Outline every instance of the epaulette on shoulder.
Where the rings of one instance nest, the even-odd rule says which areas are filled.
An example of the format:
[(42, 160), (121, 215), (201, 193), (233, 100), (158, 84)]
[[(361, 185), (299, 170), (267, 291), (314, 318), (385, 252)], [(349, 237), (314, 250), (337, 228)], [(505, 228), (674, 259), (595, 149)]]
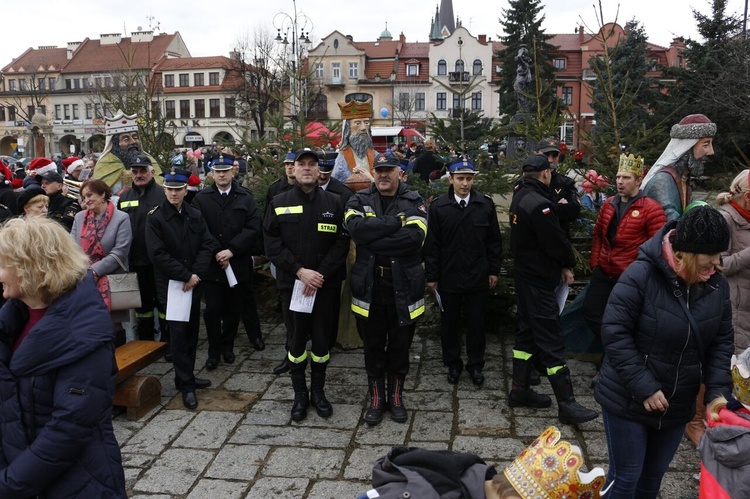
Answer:
[(486, 194), (483, 194), (484, 197), (490, 200), (494, 200), (493, 199), (490, 195)]
[(151, 215), (157, 211), (160, 207), (161, 206), (156, 206), (148, 212), (148, 215)]

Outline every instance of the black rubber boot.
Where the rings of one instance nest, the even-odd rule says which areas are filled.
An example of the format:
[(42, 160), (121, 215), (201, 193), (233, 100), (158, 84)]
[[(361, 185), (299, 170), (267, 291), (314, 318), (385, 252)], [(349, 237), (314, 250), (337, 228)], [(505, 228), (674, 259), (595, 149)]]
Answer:
[(385, 407), (385, 380), (382, 378), (368, 378), (368, 391), (370, 399), (370, 405), (365, 414), (365, 421), (368, 425), (373, 426), (379, 424), (382, 420)]
[(512, 388), (509, 394), (508, 402), (511, 407), (547, 408), (551, 406), (551, 398), (545, 395), (538, 394), (530, 388), (530, 380), (531, 374), (536, 371), (531, 360), (513, 359), (513, 360)]
[(311, 365), (311, 386), (310, 403), (316, 410), (317, 414), (321, 417), (326, 418), (331, 416), (333, 412), (332, 406), (325, 396), (324, 389), (326, 377), (326, 364), (313, 362)]
[(595, 411), (584, 407), (577, 403), (574, 397), (569, 368), (566, 367), (548, 378), (555, 394), (558, 405), (558, 416), (561, 423), (568, 424), (577, 424), (587, 422), (595, 419), (599, 414)]
[(390, 375), (388, 377), (388, 405), (392, 420), (401, 423), (406, 422), (408, 418), (408, 414), (403, 402), (403, 390), (404, 376)]
[(293, 370), (291, 376), (293, 386), (295, 395), (294, 401), (291, 412), (291, 417), (293, 421), (301, 421), (305, 419), (307, 414), (307, 410), (309, 406), (309, 395), (305, 375), (305, 368)]

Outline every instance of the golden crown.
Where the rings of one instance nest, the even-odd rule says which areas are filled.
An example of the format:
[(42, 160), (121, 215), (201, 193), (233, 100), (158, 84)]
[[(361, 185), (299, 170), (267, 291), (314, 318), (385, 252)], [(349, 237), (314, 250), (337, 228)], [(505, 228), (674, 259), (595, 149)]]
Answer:
[(643, 158), (639, 156), (637, 157), (631, 154), (627, 157), (623, 152), (620, 157), (618, 168), (618, 173), (622, 172), (626, 173), (630, 173), (640, 177), (643, 175)]
[(731, 361), (731, 372), (733, 380), (733, 385), (734, 397), (747, 408), (750, 410), (750, 373), (746, 366), (737, 355), (733, 355)]
[(351, 100), (351, 101), (344, 103), (338, 103), (342, 115), (342, 119), (365, 119), (373, 117), (373, 109), (372, 100), (371, 98), (364, 101)]
[(605, 482), (604, 469), (596, 468), (587, 473), (579, 471), (584, 462), (579, 449), (561, 438), (561, 433), (556, 427), (550, 426), (504, 470), (504, 475), (521, 496), (528, 499), (553, 499), (563, 497), (570, 499), (598, 499)]
[(116, 115), (113, 117), (105, 117), (105, 131), (106, 135), (112, 135), (132, 131), (138, 131), (137, 115), (125, 115), (122, 110), (118, 110)]

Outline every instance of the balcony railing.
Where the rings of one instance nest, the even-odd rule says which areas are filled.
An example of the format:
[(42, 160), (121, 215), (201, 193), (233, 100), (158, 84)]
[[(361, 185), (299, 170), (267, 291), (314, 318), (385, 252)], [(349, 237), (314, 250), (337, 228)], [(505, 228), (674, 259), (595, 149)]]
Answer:
[(470, 81), (470, 76), (468, 71), (461, 72), (449, 72), (448, 74), (450, 83), (465, 83)]
[(596, 79), (597, 76), (595, 70), (590, 68), (586, 68), (584, 69), (583, 70), (583, 79), (586, 80), (592, 80)]
[(335, 77), (331, 76), (326, 79), (325, 84), (331, 86), (339, 86), (339, 85), (343, 86), (345, 82), (344, 81), (343, 77)]

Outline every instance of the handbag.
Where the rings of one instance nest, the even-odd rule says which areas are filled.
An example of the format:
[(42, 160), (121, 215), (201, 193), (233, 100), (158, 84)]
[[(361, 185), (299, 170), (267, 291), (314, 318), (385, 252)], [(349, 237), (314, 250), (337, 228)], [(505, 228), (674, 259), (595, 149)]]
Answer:
[[(120, 274), (109, 274), (106, 276), (109, 284), (110, 294), (111, 311), (118, 311), (139, 308), (142, 306), (141, 296), (136, 273), (132, 272), (128, 272)], [(115, 254), (110, 254), (120, 265), (125, 270), (125, 266)]]

